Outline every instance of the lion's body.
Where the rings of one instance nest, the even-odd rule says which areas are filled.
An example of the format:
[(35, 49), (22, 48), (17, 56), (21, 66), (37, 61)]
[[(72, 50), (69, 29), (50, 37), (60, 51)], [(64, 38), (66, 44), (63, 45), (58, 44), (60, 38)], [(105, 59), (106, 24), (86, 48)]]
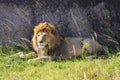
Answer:
[(33, 47), (36, 52), (38, 57), (45, 56), (51, 56), (53, 60), (54, 59), (58, 59), (59, 58), (64, 59), (68, 59), (73, 57), (77, 57), (81, 55), (82, 53), (82, 48), (83, 46), (86, 42), (86, 40), (89, 42), (89, 46), (87, 48), (87, 53), (91, 53), (95, 51), (98, 51), (102, 49), (101, 45), (97, 42), (91, 39), (85, 39), (84, 40), (81, 38), (62, 38), (58, 33), (54, 26), (49, 23), (44, 22), (46, 23), (41, 23), (37, 26), (34, 29), (34, 35), (32, 39), (32, 43)]
[[(71, 37), (73, 38), (65, 38), (61, 44), (59, 49), (56, 49), (56, 51), (55, 55), (58, 55), (54, 57), (57, 59), (59, 58), (62, 59), (71, 59), (73, 57), (77, 57), (82, 56), (80, 55), (84, 53), (89, 56), (90, 55), (95, 55), (96, 56), (100, 54), (97, 53), (100, 53), (101, 55), (101, 53), (103, 50), (102, 44), (101, 46), (98, 42), (91, 39), (85, 39), (76, 37), (78, 38)], [(87, 43), (87, 47), (86, 45)]]

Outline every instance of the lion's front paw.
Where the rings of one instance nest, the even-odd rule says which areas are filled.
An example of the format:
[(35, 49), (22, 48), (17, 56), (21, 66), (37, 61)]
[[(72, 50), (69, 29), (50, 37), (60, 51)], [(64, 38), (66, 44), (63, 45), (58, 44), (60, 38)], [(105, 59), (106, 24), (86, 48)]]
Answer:
[(30, 59), (26, 62), (28, 63), (35, 62), (35, 60), (34, 59)]
[(49, 56), (40, 56), (42, 57), (38, 57), (33, 59), (29, 59), (28, 62), (29, 63), (33, 62), (31, 63), (33, 63), (40, 60), (46, 61), (51, 60), (51, 57)]

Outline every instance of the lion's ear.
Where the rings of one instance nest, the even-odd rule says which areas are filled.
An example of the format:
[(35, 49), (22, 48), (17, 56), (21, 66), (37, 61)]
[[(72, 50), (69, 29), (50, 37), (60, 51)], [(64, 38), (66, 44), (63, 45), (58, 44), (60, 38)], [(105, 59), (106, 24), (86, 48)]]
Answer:
[(49, 23), (44, 23), (48, 26), (46, 27), (49, 27), (49, 30), (52, 34), (56, 34), (57, 32), (55, 26)]
[(57, 33), (57, 31), (55, 27), (54, 26), (50, 28), (52, 29), (50, 30), (52, 34), (56, 35)]
[(52, 34), (56, 34), (58, 32), (56, 30), (52, 30), (51, 32)]

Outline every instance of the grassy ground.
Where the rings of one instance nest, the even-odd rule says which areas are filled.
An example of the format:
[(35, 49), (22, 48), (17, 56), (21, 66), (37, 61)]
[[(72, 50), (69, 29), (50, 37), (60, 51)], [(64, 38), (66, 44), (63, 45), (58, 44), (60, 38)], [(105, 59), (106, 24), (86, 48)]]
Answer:
[(43, 62), (45, 61), (39, 61), (35, 63), (31, 63), (29, 64), (27, 63), (27, 59), (22, 59), (17, 56), (13, 56), (15, 53), (15, 51), (11, 49), (10, 48), (8, 52), (8, 50), (4, 51), (0, 50), (0, 80), (120, 80), (120, 52), (117, 52), (118, 55), (110, 57), (106, 59), (87, 59), (89, 58), (82, 60), (84, 59), (75, 59), (69, 60), (49, 61)]

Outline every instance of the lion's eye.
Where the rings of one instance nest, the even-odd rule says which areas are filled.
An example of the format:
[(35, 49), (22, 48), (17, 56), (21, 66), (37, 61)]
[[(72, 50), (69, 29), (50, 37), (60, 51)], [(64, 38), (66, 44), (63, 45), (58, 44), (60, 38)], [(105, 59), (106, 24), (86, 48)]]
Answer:
[(45, 34), (44, 37), (45, 39), (47, 36), (47, 34)]
[(39, 36), (41, 35), (36, 35)]

